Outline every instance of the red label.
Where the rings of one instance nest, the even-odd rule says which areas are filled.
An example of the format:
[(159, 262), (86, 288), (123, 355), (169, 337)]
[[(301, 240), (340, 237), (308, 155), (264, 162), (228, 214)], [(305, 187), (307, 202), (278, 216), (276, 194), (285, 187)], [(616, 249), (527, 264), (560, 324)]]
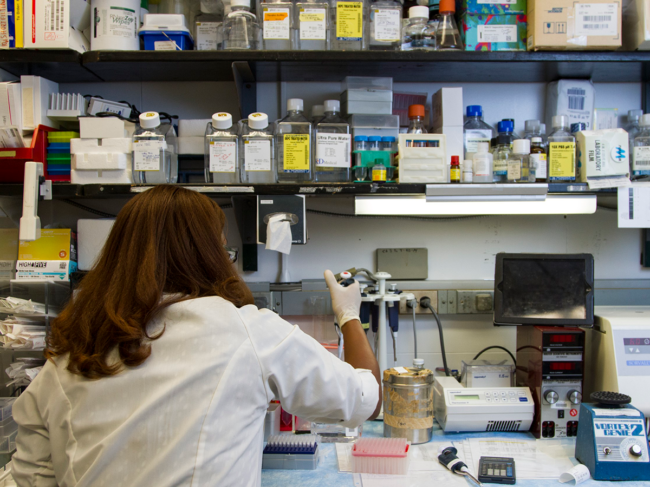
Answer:
[(571, 409), (570, 414), (572, 417), (576, 417), (578, 414), (578, 410), (576, 409)]

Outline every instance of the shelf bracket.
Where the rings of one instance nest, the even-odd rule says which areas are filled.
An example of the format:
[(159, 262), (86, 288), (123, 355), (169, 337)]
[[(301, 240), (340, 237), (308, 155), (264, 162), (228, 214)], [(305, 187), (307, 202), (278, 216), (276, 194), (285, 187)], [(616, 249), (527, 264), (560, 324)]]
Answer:
[(258, 268), (257, 222), (257, 197), (254, 195), (238, 195), (231, 198), (234, 210), (237, 225), (242, 244), (242, 270), (256, 272)]
[(257, 111), (257, 94), (255, 77), (248, 62), (242, 61), (237, 61), (232, 63), (232, 67), (233, 75), (236, 86), (239, 101), (240, 115), (240, 119), (246, 119), (248, 115)]

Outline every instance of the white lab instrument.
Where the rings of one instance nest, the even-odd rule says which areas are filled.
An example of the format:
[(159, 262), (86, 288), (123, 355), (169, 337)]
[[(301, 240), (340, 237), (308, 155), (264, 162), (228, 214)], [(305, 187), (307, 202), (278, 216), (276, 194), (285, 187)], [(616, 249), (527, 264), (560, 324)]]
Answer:
[(25, 162), (25, 172), (23, 188), (23, 213), (20, 221), (19, 240), (32, 241), (39, 239), (41, 235), (41, 223), (38, 214), (38, 201), (40, 198), (52, 200), (52, 189), (51, 180), (43, 180), (43, 163), (35, 162)]
[(532, 423), (534, 412), (534, 402), (528, 387), (508, 387), (466, 388), (451, 377), (443, 377), (435, 376), (433, 397), (435, 418), (445, 432), (449, 431), (460, 432), (495, 431), (528, 431)]
[(585, 370), (590, 372), (585, 374), (586, 398), (593, 392), (602, 391), (618, 392), (632, 397), (634, 406), (641, 411), (646, 418), (650, 417), (650, 387), (644, 386), (650, 379), (650, 306), (600, 306), (595, 308), (595, 321), (593, 329), (587, 331)]

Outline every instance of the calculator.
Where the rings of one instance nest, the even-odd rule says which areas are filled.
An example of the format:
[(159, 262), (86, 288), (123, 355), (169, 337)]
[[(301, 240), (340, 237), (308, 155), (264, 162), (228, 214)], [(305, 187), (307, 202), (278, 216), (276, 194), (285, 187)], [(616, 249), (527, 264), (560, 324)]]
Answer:
[(479, 465), (479, 473), (478, 478), (480, 482), (488, 483), (511, 484), (516, 484), (515, 467), (515, 463), (513, 458), (495, 457), (484, 457), (486, 456), (480, 458)]

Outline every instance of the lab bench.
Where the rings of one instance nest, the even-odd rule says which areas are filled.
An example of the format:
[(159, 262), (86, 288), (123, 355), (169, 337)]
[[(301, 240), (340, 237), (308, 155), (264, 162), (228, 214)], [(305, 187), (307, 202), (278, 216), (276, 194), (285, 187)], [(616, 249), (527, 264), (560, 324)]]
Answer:
[[(354, 487), (353, 474), (339, 472), (335, 445), (331, 443), (322, 443), (320, 447), (320, 461), (317, 470), (262, 470), (262, 487), (284, 487), (288, 486), (303, 487)], [(440, 442), (447, 438), (450, 442), (455, 440), (459, 441), (468, 438), (502, 438), (506, 436), (513, 439), (528, 439), (534, 437), (528, 433), (500, 433), (446, 434), (434, 423), (433, 441)], [(518, 479), (516, 485), (528, 487), (540, 487), (564, 485), (573, 485), (575, 483), (561, 484), (555, 479), (536, 480)], [(383, 422), (373, 421), (363, 424), (363, 437), (383, 437)], [(595, 481), (591, 479), (579, 485), (587, 487), (610, 487), (617, 482)], [(641, 481), (618, 483), (627, 487), (648, 487), (650, 482)], [(474, 487), (474, 484), (467, 481), (468, 487)], [(576, 463), (575, 459), (571, 459)]]

